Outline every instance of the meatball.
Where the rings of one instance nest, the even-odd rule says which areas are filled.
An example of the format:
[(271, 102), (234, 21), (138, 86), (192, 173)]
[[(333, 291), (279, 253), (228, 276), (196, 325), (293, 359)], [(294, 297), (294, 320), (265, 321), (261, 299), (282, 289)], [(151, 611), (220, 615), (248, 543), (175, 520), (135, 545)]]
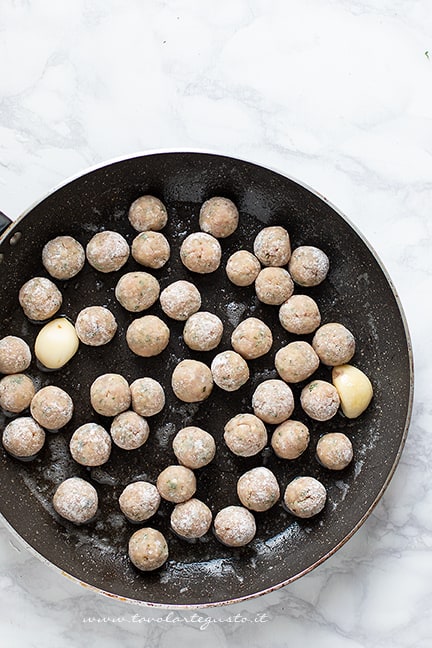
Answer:
[(150, 274), (145, 272), (131, 272), (122, 276), (118, 282), (115, 289), (115, 297), (124, 308), (130, 312), (140, 312), (149, 308), (157, 301), (160, 292), (160, 288), (158, 280)]
[(306, 476), (295, 477), (287, 486), (284, 495), (284, 503), (288, 510), (294, 515), (301, 518), (309, 518), (321, 512), (325, 505), (327, 495), (326, 490), (322, 483), (312, 477)]
[(222, 197), (214, 197), (204, 202), (200, 210), (199, 219), (200, 229), (205, 232), (217, 238), (225, 238), (231, 235), (237, 229), (239, 220), (239, 214), (236, 206), (230, 199)]
[(19, 417), (11, 421), (5, 428), (3, 432), (2, 441), (4, 447), (8, 453), (17, 458), (25, 460), (32, 459), (40, 451), (44, 444), (45, 440), (45, 432), (33, 418), (29, 417)]
[(27, 343), (19, 337), (13, 336), (7, 336), (0, 340), (0, 373), (7, 374), (12, 374), (21, 373), (29, 368), (31, 361), (31, 352)]
[(91, 404), (95, 411), (103, 416), (113, 417), (122, 412), (128, 409), (131, 403), (131, 394), (129, 386), (125, 378), (119, 374), (109, 373), (99, 376), (92, 384), (90, 390), (90, 396)]
[(72, 278), (78, 274), (84, 266), (85, 260), (85, 251), (81, 244), (71, 236), (59, 236), (49, 241), (44, 247), (42, 251), (42, 263), (49, 274), (53, 277), (60, 280), (67, 280)]
[(291, 253), (290, 238), (286, 229), (280, 226), (270, 226), (261, 230), (255, 238), (253, 246), (255, 255), (264, 266), (280, 267), (286, 265), (290, 259)]
[(128, 484), (122, 492), (119, 498), (119, 505), (121, 510), (128, 520), (134, 523), (140, 523), (152, 517), (157, 511), (159, 507), (161, 499), (157, 487), (147, 481), (139, 481)]
[(213, 380), (211, 372), (208, 366), (201, 362), (193, 360), (187, 359), (180, 362), (174, 369), (171, 380), (172, 388), (177, 398), (185, 402), (192, 403), (203, 401), (209, 396), (213, 388)]
[(215, 356), (211, 364), (211, 370), (213, 379), (217, 386), (229, 392), (238, 390), (241, 387), (249, 380), (250, 374), (248, 365), (244, 358), (235, 351), (228, 350), (222, 352)]
[(0, 407), (7, 412), (16, 413), (20, 413), (28, 408), (35, 394), (35, 387), (31, 378), (24, 374), (11, 374), (3, 377), (0, 381)]
[(170, 502), (179, 503), (190, 499), (194, 494), (196, 490), (196, 479), (192, 470), (184, 466), (176, 465), (170, 465), (161, 472), (157, 479), (157, 488), (162, 498)]
[(126, 411), (117, 415), (112, 422), (110, 430), (111, 437), (115, 445), (125, 450), (133, 450), (139, 448), (147, 441), (149, 434), (149, 427), (147, 421), (143, 417), (132, 411)]
[(145, 195), (136, 199), (129, 208), (128, 217), (131, 224), (134, 229), (139, 232), (144, 232), (149, 230), (158, 231), (164, 228), (167, 222), (168, 218), (167, 210), (162, 201), (155, 197), (150, 195)]
[(320, 327), (316, 332), (312, 341), (312, 346), (323, 364), (330, 366), (336, 366), (345, 364), (349, 362), (355, 353), (355, 340), (353, 334), (346, 327), (339, 323), (329, 323)]
[(219, 241), (211, 235), (204, 232), (196, 232), (187, 236), (180, 246), (180, 257), (182, 262), (189, 271), (201, 274), (206, 274), (211, 273), (217, 270), (220, 264), (222, 251)]
[(281, 378), (288, 383), (297, 383), (307, 379), (316, 371), (320, 363), (319, 359), (312, 346), (308, 343), (304, 341), (294, 341), (283, 347), (275, 354), (275, 366)]
[(228, 259), (225, 270), (229, 280), (235, 285), (242, 287), (251, 285), (256, 279), (261, 269), (261, 265), (257, 258), (251, 253), (245, 250), (241, 250), (232, 254)]
[(75, 330), (81, 342), (89, 346), (101, 346), (106, 344), (112, 340), (117, 330), (117, 322), (112, 312), (106, 308), (101, 306), (92, 306), (82, 309), (77, 317), (75, 324)]
[(43, 277), (35, 277), (26, 282), (21, 288), (19, 292), (19, 302), (25, 314), (30, 320), (39, 321), (43, 321), (52, 317), (60, 308), (62, 304), (62, 295), (58, 288), (50, 279)]
[(129, 326), (126, 333), (126, 340), (128, 345), (132, 352), (141, 357), (151, 357), (160, 354), (167, 346), (169, 342), (170, 334), (169, 328), (158, 316), (148, 315), (137, 319), (133, 320)]
[(78, 463), (85, 466), (99, 466), (107, 462), (109, 458), (111, 450), (111, 438), (107, 431), (101, 426), (95, 423), (87, 423), (76, 429), (70, 440), (70, 451), (73, 459)]
[(201, 305), (201, 296), (195, 285), (187, 281), (180, 280), (168, 285), (161, 293), (160, 298), (160, 302), (162, 309), (166, 315), (173, 319), (183, 321), (187, 320), (191, 315), (198, 311)]
[(241, 506), (227, 506), (218, 512), (214, 521), (214, 530), (216, 538), (222, 543), (231, 547), (239, 547), (244, 546), (250, 542), (254, 538), (256, 531), (256, 525), (254, 516), (249, 510)]
[(353, 456), (353, 448), (350, 440), (344, 433), (327, 433), (320, 438), (317, 444), (316, 453), (318, 461), (325, 467), (331, 470), (342, 470), (347, 467), (352, 460)]
[(264, 448), (267, 443), (268, 438), (266, 428), (262, 420), (254, 415), (247, 413), (237, 415), (229, 420), (224, 427), (224, 439), (229, 449), (238, 456), (247, 457), (258, 454)]
[(98, 507), (98, 497), (96, 489), (89, 482), (77, 477), (73, 477), (67, 479), (60, 484), (56, 490), (53, 497), (53, 507), (58, 514), (69, 521), (79, 525), (89, 522), (96, 514)]
[(231, 343), (235, 351), (246, 359), (255, 359), (268, 353), (273, 343), (273, 337), (270, 328), (262, 321), (253, 317), (249, 317), (241, 322), (234, 330), (231, 337)]
[(136, 379), (130, 386), (133, 410), (143, 417), (153, 416), (161, 412), (165, 405), (165, 394), (163, 388), (159, 382), (149, 377)]
[(193, 539), (202, 537), (210, 528), (212, 520), (212, 515), (211, 511), (207, 505), (195, 497), (187, 501), (177, 504), (172, 511), (170, 520), (173, 531), (180, 537), (188, 539)]
[(321, 380), (315, 380), (304, 387), (301, 393), (300, 401), (303, 409), (313, 420), (324, 421), (331, 419), (337, 413), (340, 403), (339, 395), (335, 387), (329, 382)]
[(180, 464), (192, 469), (196, 469), (204, 467), (212, 461), (215, 455), (216, 449), (215, 441), (212, 435), (198, 427), (194, 426), (190, 426), (182, 429), (176, 434), (173, 440), (173, 451)]
[(260, 383), (255, 390), (252, 397), (252, 405), (255, 415), (265, 422), (271, 424), (279, 424), (290, 417), (294, 409), (294, 399), (293, 394), (290, 388), (285, 382), (275, 379), (271, 379)]
[(310, 297), (306, 295), (292, 295), (287, 301), (282, 304), (279, 310), (279, 319), (282, 327), (291, 333), (298, 335), (307, 334), (311, 333), (317, 329), (321, 322), (321, 315), (317, 303)]
[(329, 260), (326, 254), (320, 249), (313, 246), (301, 246), (293, 250), (289, 263), (289, 271), (294, 282), (300, 286), (309, 287), (319, 285), (326, 278), (329, 268)]
[(118, 271), (128, 260), (130, 251), (128, 243), (121, 234), (113, 231), (105, 231), (97, 233), (93, 236), (87, 245), (86, 250), (87, 259), (91, 266), (102, 273), (108, 273)]
[(292, 295), (294, 288), (294, 284), (287, 270), (279, 267), (266, 267), (259, 272), (255, 282), (255, 289), (258, 299), (262, 302), (269, 305), (279, 305), (286, 301)]
[(166, 264), (170, 257), (170, 246), (165, 236), (159, 232), (149, 231), (138, 234), (133, 241), (131, 250), (133, 258), (141, 265), (154, 269), (160, 269)]
[(166, 561), (168, 557), (168, 546), (165, 538), (161, 532), (149, 527), (145, 527), (135, 532), (129, 540), (128, 549), (129, 558), (136, 568), (142, 571), (152, 571), (162, 566)]
[(275, 476), (270, 470), (265, 467), (261, 466), (252, 469), (243, 474), (239, 479), (237, 483), (237, 494), (242, 504), (247, 508), (257, 512), (267, 511), (278, 501), (280, 494), (279, 485)]
[(65, 426), (72, 418), (74, 407), (72, 399), (67, 392), (60, 388), (55, 386), (46, 386), (36, 393), (31, 402), (30, 410), (33, 417), (41, 426), (49, 430), (57, 430)]
[(271, 445), (275, 453), (279, 458), (292, 460), (298, 458), (307, 448), (309, 443), (310, 437), (309, 431), (306, 425), (298, 421), (289, 419), (283, 422), (275, 429), (271, 438)]
[(196, 351), (209, 351), (215, 349), (219, 344), (222, 338), (223, 332), (223, 324), (219, 317), (211, 313), (203, 311), (195, 313), (188, 318), (183, 330), (183, 335), (184, 341), (189, 348)]

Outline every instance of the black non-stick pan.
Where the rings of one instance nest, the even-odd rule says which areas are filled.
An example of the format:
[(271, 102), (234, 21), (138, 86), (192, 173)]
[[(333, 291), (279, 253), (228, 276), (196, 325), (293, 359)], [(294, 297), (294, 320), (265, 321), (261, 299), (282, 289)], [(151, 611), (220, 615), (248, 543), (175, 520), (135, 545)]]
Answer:
[[(154, 272), (163, 287), (180, 277), (197, 283), (203, 297), (202, 310), (214, 311), (224, 320), (225, 332), (220, 348), (210, 353), (191, 352), (182, 341), (182, 322), (168, 321), (157, 304), (148, 311), (164, 318), (171, 328), (171, 343), (160, 356), (148, 360), (132, 355), (125, 342), (125, 328), (135, 316), (123, 310), (114, 298), (114, 288), (122, 272), (141, 269), (132, 258), (120, 272), (104, 275), (87, 265), (73, 280), (58, 283), (64, 297), (61, 313), (74, 321), (80, 309), (92, 305), (106, 305), (115, 313), (120, 330), (109, 346), (94, 348), (82, 345), (74, 358), (61, 371), (46, 373), (33, 362), (28, 372), (39, 386), (57, 384), (72, 395), (75, 405), (74, 419), (62, 432), (48, 434), (47, 444), (35, 460), (25, 464), (0, 451), (0, 509), (6, 521), (37, 554), (73, 579), (124, 600), (163, 606), (202, 606), (233, 602), (275, 589), (300, 577), (334, 553), (361, 525), (386, 489), (401, 454), (410, 418), (413, 383), (412, 356), (406, 324), (397, 296), (382, 265), (364, 239), (326, 199), (288, 177), (249, 162), (213, 154), (184, 152), (162, 152), (127, 158), (98, 167), (60, 186), (11, 225), (4, 219), (5, 230), (0, 240), (0, 335), (20, 335), (32, 346), (41, 326), (27, 321), (18, 303), (18, 288), (32, 276), (47, 276), (40, 261), (43, 244), (57, 235), (70, 234), (85, 245), (96, 232), (106, 229), (118, 231), (131, 243), (136, 234), (126, 218), (129, 205), (144, 192), (158, 196), (167, 206), (170, 220), (164, 232), (171, 243), (172, 257), (168, 267)], [(369, 409), (357, 419), (348, 420), (340, 414), (324, 424), (307, 420), (298, 404), (301, 385), (293, 387), (297, 405), (293, 417), (308, 423), (312, 443), (299, 460), (278, 460), (268, 446), (255, 458), (235, 457), (223, 443), (223, 426), (232, 415), (251, 410), (250, 397), (258, 382), (275, 376), (274, 353), (294, 338), (279, 326), (277, 308), (259, 304), (252, 288), (237, 288), (227, 281), (223, 267), (230, 253), (240, 248), (251, 249), (256, 232), (268, 224), (281, 224), (290, 231), (293, 247), (306, 243), (324, 249), (332, 265), (326, 282), (306, 292), (318, 301), (324, 322), (341, 321), (354, 333), (358, 347), (352, 362), (371, 378), (375, 394)], [(295, 475), (311, 475), (321, 480), (329, 491), (325, 511), (310, 520), (297, 520), (279, 504), (266, 513), (256, 514), (257, 530), (256, 540), (242, 549), (231, 549), (219, 543), (210, 532), (195, 544), (179, 539), (169, 530), (170, 503), (164, 502), (150, 524), (166, 534), (171, 552), (167, 565), (152, 573), (139, 573), (127, 558), (127, 541), (136, 528), (122, 517), (116, 500), (126, 484), (139, 478), (154, 481), (162, 468), (176, 462), (170, 443), (177, 430), (194, 423), (214, 434), (218, 454), (208, 467), (197, 471), (198, 496), (215, 512), (229, 504), (237, 504), (236, 481), (242, 472), (261, 464), (274, 470), (282, 490)], [(150, 421), (151, 433), (147, 444), (132, 453), (114, 447), (109, 463), (90, 471), (72, 461), (67, 444), (74, 429), (87, 421), (97, 421), (109, 428), (109, 421), (95, 414), (88, 399), (91, 381), (104, 372), (119, 372), (130, 381), (149, 374), (165, 385), (168, 406)], [(240, 320), (251, 315), (264, 319), (273, 330), (274, 343), (270, 354), (250, 363), (251, 379), (239, 392), (227, 393), (216, 387), (209, 399), (200, 404), (188, 405), (177, 400), (170, 387), (170, 374), (180, 358), (191, 357), (210, 363), (216, 352), (229, 347), (230, 334)], [(241, 215), (239, 231), (224, 241), (222, 267), (210, 276), (191, 275), (179, 261), (179, 245), (186, 234), (198, 229), (198, 212), (203, 201), (214, 195), (230, 197), (237, 205)], [(53, 491), (63, 479), (75, 475), (90, 479), (98, 491), (101, 504), (96, 520), (79, 528), (57, 517), (51, 505)], [(315, 459), (315, 445), (321, 433), (343, 430), (354, 445), (354, 462), (339, 474), (325, 469)], [(315, 376), (330, 380), (330, 370), (322, 366)], [(1, 429), (9, 419), (0, 418)]]

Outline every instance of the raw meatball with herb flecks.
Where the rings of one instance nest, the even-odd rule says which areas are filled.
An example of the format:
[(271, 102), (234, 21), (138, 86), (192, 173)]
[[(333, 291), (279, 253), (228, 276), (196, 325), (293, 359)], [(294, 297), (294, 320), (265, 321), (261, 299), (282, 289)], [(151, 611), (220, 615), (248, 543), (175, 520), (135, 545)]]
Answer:
[(249, 317), (241, 322), (234, 330), (231, 337), (231, 343), (235, 351), (248, 360), (255, 359), (264, 355), (269, 351), (273, 343), (273, 338), (271, 330), (264, 322), (257, 318)]
[(135, 230), (141, 232), (150, 230), (157, 231), (161, 230), (166, 225), (168, 218), (167, 210), (161, 200), (151, 195), (143, 195), (136, 199), (131, 205), (129, 209), (128, 216), (130, 223)]
[(271, 424), (278, 424), (290, 417), (294, 408), (294, 398), (291, 389), (285, 382), (275, 379), (270, 379), (259, 384), (255, 390), (252, 397), (252, 405), (255, 415), (265, 422)]
[(130, 386), (133, 410), (143, 417), (153, 416), (161, 412), (165, 405), (165, 393), (161, 384), (152, 378), (148, 377), (144, 377), (135, 380)]
[(187, 359), (180, 362), (175, 368), (173, 372), (171, 382), (174, 393), (181, 400), (188, 403), (193, 403), (202, 401), (208, 398), (213, 388), (213, 380), (211, 372), (208, 366), (199, 361)]
[(18, 459), (27, 460), (34, 458), (38, 452), (42, 449), (45, 441), (45, 432), (37, 422), (32, 417), (19, 417), (14, 419), (5, 427), (2, 437), (2, 443), (7, 452)]
[(182, 321), (186, 320), (193, 314), (198, 311), (201, 305), (201, 296), (195, 285), (187, 281), (179, 280), (167, 286), (160, 294), (160, 302), (162, 309), (167, 316), (173, 319)]
[(250, 252), (245, 250), (239, 250), (231, 255), (228, 260), (226, 266), (226, 273), (229, 280), (234, 284), (241, 287), (249, 286), (254, 283), (261, 269), (261, 265), (257, 258)]
[(256, 533), (256, 525), (254, 516), (249, 510), (241, 506), (227, 506), (218, 512), (214, 521), (214, 530), (216, 538), (221, 542), (227, 546), (234, 547), (239, 547), (247, 545), (254, 537)]
[(228, 350), (220, 353), (215, 356), (211, 364), (211, 371), (215, 384), (222, 389), (229, 392), (239, 390), (249, 379), (250, 373), (248, 365), (242, 356), (234, 351)]
[(85, 308), (79, 312), (75, 324), (75, 329), (78, 337), (82, 343), (91, 346), (101, 346), (110, 342), (113, 338), (117, 330), (117, 322), (112, 312), (107, 308), (100, 306), (91, 306)]
[(113, 419), (110, 430), (111, 437), (115, 445), (125, 450), (134, 450), (142, 446), (147, 441), (149, 434), (149, 427), (147, 422), (143, 417), (132, 411), (126, 411), (119, 414)]
[(115, 297), (124, 308), (130, 312), (140, 312), (148, 309), (157, 301), (160, 292), (160, 288), (158, 280), (150, 274), (146, 272), (129, 272), (122, 276), (117, 283), (115, 290)]
[(43, 277), (34, 277), (25, 283), (21, 288), (19, 292), (19, 301), (24, 313), (30, 320), (39, 321), (43, 321), (52, 317), (60, 308), (62, 304), (62, 294), (55, 284), (50, 279)]
[(301, 393), (300, 401), (303, 409), (313, 420), (324, 421), (331, 419), (337, 413), (340, 403), (340, 399), (336, 388), (329, 382), (321, 380), (314, 380), (304, 387)]
[(159, 492), (162, 498), (170, 502), (179, 503), (189, 500), (194, 494), (196, 490), (196, 479), (192, 470), (184, 466), (176, 465), (170, 465), (159, 474), (156, 485)]
[(5, 411), (16, 414), (22, 412), (29, 407), (32, 400), (35, 394), (35, 386), (32, 379), (28, 376), (24, 374), (11, 374), (3, 377), (0, 381), (0, 407)]
[(280, 305), (288, 299), (292, 295), (294, 288), (293, 282), (287, 270), (279, 267), (266, 267), (260, 271), (255, 281), (255, 289), (258, 299), (262, 302), (269, 305)]
[(323, 282), (327, 275), (329, 268), (329, 260), (326, 254), (319, 248), (312, 246), (300, 246), (293, 250), (288, 267), (293, 280), (299, 285), (306, 287), (316, 286)]
[(257, 512), (267, 511), (278, 501), (280, 494), (279, 484), (273, 472), (263, 466), (259, 466), (248, 471), (241, 476), (237, 483), (237, 494), (242, 504), (247, 508)]
[(348, 466), (352, 460), (353, 456), (353, 448), (350, 440), (344, 433), (327, 433), (320, 437), (316, 449), (316, 455), (319, 462), (325, 467), (331, 470), (342, 470)]
[(70, 236), (60, 236), (51, 240), (43, 247), (42, 254), (42, 262), (45, 268), (52, 277), (61, 280), (67, 280), (77, 275), (83, 269), (85, 262), (85, 252), (83, 247), (77, 240)]
[(316, 332), (312, 341), (312, 346), (323, 364), (330, 366), (336, 366), (345, 364), (349, 362), (355, 353), (355, 339), (350, 330), (340, 323), (329, 323), (320, 327)]
[(118, 271), (127, 262), (130, 252), (128, 243), (122, 235), (117, 232), (111, 231), (103, 231), (94, 235), (86, 246), (86, 253), (87, 259), (91, 266), (100, 272), (107, 273)]
[(203, 311), (191, 315), (186, 322), (183, 331), (183, 335), (184, 341), (189, 348), (196, 351), (209, 351), (215, 349), (219, 344), (222, 338), (223, 332), (223, 324), (220, 318), (215, 314)]
[(57, 430), (65, 426), (71, 420), (74, 409), (73, 400), (67, 392), (56, 386), (51, 385), (43, 388), (36, 393), (32, 399), (30, 408), (33, 418), (43, 427), (48, 430)]
[(279, 458), (291, 460), (298, 458), (307, 448), (309, 443), (310, 437), (309, 431), (306, 425), (298, 421), (290, 419), (283, 422), (277, 426), (272, 435), (271, 440), (271, 445), (275, 453)]
[(149, 527), (137, 530), (131, 537), (129, 541), (128, 548), (129, 558), (136, 568), (142, 571), (152, 571), (162, 566), (166, 561), (168, 557), (168, 546), (165, 538), (161, 532)]
[(201, 230), (217, 238), (225, 238), (231, 235), (237, 229), (239, 220), (239, 214), (236, 206), (230, 199), (222, 197), (213, 197), (204, 202), (200, 210), (199, 219), (199, 223)]
[(111, 451), (111, 439), (109, 434), (102, 426), (95, 423), (88, 423), (79, 427), (72, 435), (69, 446), (72, 457), (77, 463), (86, 466), (98, 466), (102, 465), (108, 461)]
[(222, 251), (219, 241), (214, 237), (204, 232), (195, 232), (187, 236), (181, 245), (180, 252), (181, 261), (189, 271), (201, 274), (206, 274), (211, 273), (217, 270), (220, 264)]
[(305, 476), (299, 476), (292, 480), (287, 486), (284, 493), (284, 503), (288, 510), (295, 516), (306, 519), (318, 514), (322, 511), (326, 503), (327, 493), (325, 488), (322, 483), (313, 477)]
[(158, 510), (161, 500), (158, 490), (153, 484), (145, 481), (137, 481), (127, 485), (122, 492), (119, 498), (119, 505), (122, 512), (128, 520), (134, 523), (140, 523), (152, 517)]
[(264, 266), (282, 267), (286, 265), (290, 259), (291, 253), (290, 237), (286, 229), (280, 226), (270, 226), (261, 230), (255, 238), (253, 247), (255, 255)]
[(172, 511), (170, 519), (172, 530), (179, 536), (188, 539), (192, 539), (201, 538), (210, 528), (212, 520), (212, 513), (208, 506), (203, 502), (195, 498), (192, 498), (187, 501), (177, 504)]
[(311, 333), (317, 329), (321, 322), (321, 315), (317, 303), (310, 297), (306, 295), (300, 295), (294, 294), (285, 302), (281, 306), (279, 310), (279, 320), (284, 329), (291, 333), (298, 335), (302, 335)]
[(170, 246), (165, 236), (159, 232), (149, 231), (138, 234), (133, 241), (131, 250), (133, 258), (141, 265), (154, 269), (160, 269), (166, 264), (170, 257)]
[(96, 514), (98, 507), (98, 497), (96, 489), (89, 482), (78, 477), (72, 477), (63, 481), (56, 490), (53, 497), (53, 507), (58, 514), (69, 521), (79, 525), (86, 523), (93, 519)]
[(320, 361), (312, 346), (308, 343), (304, 341), (294, 341), (283, 347), (275, 354), (275, 366), (281, 378), (288, 383), (297, 383), (307, 379), (317, 370)]
[(119, 374), (111, 373), (100, 375), (92, 384), (90, 390), (90, 398), (92, 406), (99, 415), (113, 417), (129, 408), (131, 401), (131, 395), (129, 386), (125, 378)]
[(196, 469), (204, 467), (212, 461), (215, 455), (216, 449), (215, 441), (212, 435), (200, 428), (195, 426), (189, 426), (180, 430), (173, 439), (173, 450), (176, 457), (181, 464), (191, 469)]
[(230, 450), (238, 456), (247, 457), (253, 456), (259, 453), (267, 444), (268, 437), (266, 428), (262, 420), (253, 414), (245, 413), (241, 413), (230, 419), (226, 424), (224, 428), (224, 440)]
[(27, 343), (22, 339), (18, 337), (10, 335), (5, 337), (0, 340), (0, 373), (7, 374), (16, 374), (24, 372), (30, 366), (31, 360), (31, 352)]
[(168, 326), (159, 317), (152, 315), (147, 315), (140, 318), (133, 320), (126, 332), (126, 340), (128, 345), (132, 352), (141, 357), (152, 357), (158, 355), (167, 347), (170, 337), (170, 332)]

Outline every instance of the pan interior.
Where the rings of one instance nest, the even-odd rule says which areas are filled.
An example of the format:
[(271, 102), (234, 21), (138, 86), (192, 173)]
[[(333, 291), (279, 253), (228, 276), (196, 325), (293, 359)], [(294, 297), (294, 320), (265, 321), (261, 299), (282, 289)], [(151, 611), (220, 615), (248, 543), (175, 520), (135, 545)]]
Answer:
[[(246, 162), (209, 154), (178, 153), (143, 156), (112, 163), (66, 184), (30, 210), (1, 243), (0, 335), (20, 335), (32, 346), (41, 326), (27, 321), (18, 304), (18, 288), (32, 276), (48, 276), (41, 263), (42, 245), (57, 235), (70, 234), (85, 245), (96, 232), (105, 229), (119, 231), (131, 243), (136, 233), (126, 219), (130, 202), (146, 192), (158, 196), (167, 206), (170, 220), (164, 232), (171, 244), (171, 260), (166, 268), (153, 272), (163, 287), (180, 278), (194, 282), (202, 293), (202, 309), (219, 314), (225, 325), (223, 341), (216, 351), (201, 353), (190, 351), (182, 340), (182, 323), (167, 319), (157, 304), (147, 312), (164, 318), (172, 331), (169, 346), (158, 358), (144, 359), (132, 355), (125, 342), (125, 329), (135, 316), (123, 310), (114, 297), (114, 287), (123, 272), (144, 269), (131, 258), (120, 272), (103, 275), (87, 265), (75, 279), (58, 283), (65, 299), (60, 313), (74, 320), (83, 307), (103, 304), (112, 310), (119, 324), (119, 332), (109, 346), (96, 348), (83, 346), (63, 370), (50, 373), (40, 371), (34, 360), (28, 372), (40, 387), (52, 383), (65, 389), (74, 398), (75, 414), (68, 427), (56, 434), (49, 434), (44, 449), (34, 462), (22, 463), (0, 451), (1, 511), (12, 526), (34, 549), (65, 572), (102, 590), (134, 600), (167, 605), (203, 605), (245, 597), (278, 585), (309, 569), (338, 546), (373, 506), (394, 466), (404, 438), (411, 393), (411, 367), (406, 333), (395, 295), (373, 254), (349, 224), (321, 198), (286, 177)], [(293, 247), (303, 244), (316, 245), (329, 255), (331, 267), (327, 280), (316, 288), (300, 290), (317, 299), (324, 322), (340, 321), (354, 333), (358, 347), (353, 362), (371, 377), (375, 394), (371, 406), (359, 419), (349, 420), (339, 414), (328, 422), (318, 423), (306, 418), (298, 403), (303, 382), (293, 387), (296, 405), (293, 417), (309, 425), (312, 441), (303, 456), (293, 462), (278, 459), (268, 446), (254, 458), (235, 457), (223, 443), (223, 428), (230, 416), (251, 410), (251, 394), (261, 380), (277, 377), (273, 358), (277, 350), (296, 338), (283, 330), (278, 321), (278, 309), (258, 303), (253, 288), (239, 288), (227, 281), (223, 268), (229, 255), (240, 248), (252, 250), (254, 236), (264, 225), (281, 224), (290, 232)], [(218, 448), (215, 461), (197, 472), (197, 497), (206, 502), (214, 513), (228, 504), (237, 504), (236, 481), (245, 470), (263, 464), (275, 472), (282, 490), (296, 475), (311, 475), (323, 482), (328, 491), (328, 502), (322, 514), (310, 520), (295, 519), (279, 504), (266, 513), (256, 514), (258, 536), (242, 550), (223, 547), (210, 533), (194, 544), (177, 538), (169, 529), (170, 504), (165, 501), (149, 524), (167, 534), (171, 558), (161, 570), (143, 575), (132, 567), (127, 557), (127, 541), (135, 529), (119, 512), (117, 500), (126, 483), (140, 479), (155, 481), (159, 471), (176, 460), (170, 443), (177, 430), (193, 423), (213, 433)], [(150, 374), (163, 384), (168, 399), (164, 411), (149, 420), (151, 432), (148, 442), (140, 449), (129, 453), (114, 447), (108, 464), (90, 470), (76, 464), (69, 455), (68, 442), (74, 429), (85, 422), (96, 421), (109, 428), (109, 420), (94, 414), (89, 401), (89, 386), (100, 373), (119, 372), (129, 381)], [(209, 364), (216, 353), (230, 347), (230, 336), (237, 323), (249, 315), (261, 318), (271, 327), (275, 339), (270, 354), (250, 363), (251, 379), (240, 391), (229, 394), (216, 387), (209, 399), (200, 404), (184, 404), (176, 399), (169, 384), (172, 371), (181, 358), (190, 357)], [(198, 230), (198, 214), (202, 202), (215, 194), (230, 197), (240, 210), (240, 229), (222, 243), (223, 254), (221, 268), (210, 276), (191, 274), (179, 261), (179, 244), (188, 233)], [(95, 521), (84, 527), (77, 527), (57, 517), (50, 502), (55, 488), (63, 479), (75, 475), (90, 479), (99, 492), (100, 509)], [(333, 473), (320, 466), (313, 455), (320, 434), (337, 431), (347, 432), (354, 445), (354, 462), (344, 471)], [(330, 369), (321, 366), (315, 377), (330, 380)], [(11, 246), (10, 237), (19, 229), (20, 241)]]

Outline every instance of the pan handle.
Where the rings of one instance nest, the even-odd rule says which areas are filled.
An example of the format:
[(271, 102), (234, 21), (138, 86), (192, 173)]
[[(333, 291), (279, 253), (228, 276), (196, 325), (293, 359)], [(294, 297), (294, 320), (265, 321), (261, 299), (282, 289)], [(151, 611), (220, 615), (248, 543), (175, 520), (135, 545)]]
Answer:
[(0, 211), (0, 234), (12, 223), (11, 219), (8, 218), (4, 213)]

